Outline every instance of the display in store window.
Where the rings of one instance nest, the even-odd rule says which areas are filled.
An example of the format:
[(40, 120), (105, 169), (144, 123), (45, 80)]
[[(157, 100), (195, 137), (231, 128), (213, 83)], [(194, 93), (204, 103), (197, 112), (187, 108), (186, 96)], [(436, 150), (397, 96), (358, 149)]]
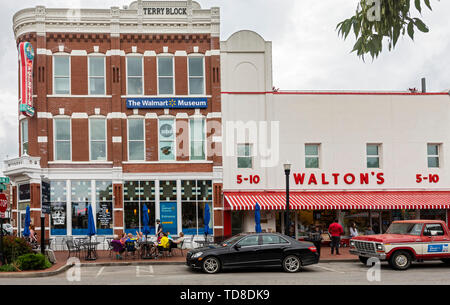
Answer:
[(160, 160), (164, 160), (169, 161), (175, 160), (175, 151), (174, 153), (175, 147), (174, 124), (174, 120), (160, 120), (159, 125), (159, 134)]

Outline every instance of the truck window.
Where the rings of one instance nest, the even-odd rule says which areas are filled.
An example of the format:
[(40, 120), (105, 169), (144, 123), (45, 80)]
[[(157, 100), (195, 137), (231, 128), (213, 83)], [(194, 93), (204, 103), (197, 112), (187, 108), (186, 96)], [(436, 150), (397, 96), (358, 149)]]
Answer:
[(423, 224), (405, 223), (393, 223), (391, 225), (386, 233), (389, 234), (394, 234), (411, 235), (420, 236), (421, 232), (422, 232)]
[(427, 233), (428, 233), (429, 236), (441, 236), (445, 235), (444, 229), (443, 229), (441, 224), (427, 224), (425, 228), (424, 234)]

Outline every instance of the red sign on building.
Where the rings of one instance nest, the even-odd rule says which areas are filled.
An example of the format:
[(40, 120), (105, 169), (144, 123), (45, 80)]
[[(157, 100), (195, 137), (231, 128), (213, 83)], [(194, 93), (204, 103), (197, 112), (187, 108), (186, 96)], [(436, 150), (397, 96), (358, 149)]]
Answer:
[(32, 117), (34, 115), (33, 100), (33, 69), (34, 51), (31, 43), (27, 42), (23, 42), (19, 44), (20, 77), (20, 104), (19, 108), (22, 114)]

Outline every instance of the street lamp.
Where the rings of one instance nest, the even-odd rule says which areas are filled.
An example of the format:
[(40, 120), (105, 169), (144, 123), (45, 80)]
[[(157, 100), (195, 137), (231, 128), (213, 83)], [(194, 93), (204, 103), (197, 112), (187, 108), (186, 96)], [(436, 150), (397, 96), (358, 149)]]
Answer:
[(290, 221), (289, 205), (289, 181), (290, 175), (291, 165), (288, 160), (283, 166), (284, 168), (286, 179), (286, 204), (285, 223), (285, 235), (289, 236)]

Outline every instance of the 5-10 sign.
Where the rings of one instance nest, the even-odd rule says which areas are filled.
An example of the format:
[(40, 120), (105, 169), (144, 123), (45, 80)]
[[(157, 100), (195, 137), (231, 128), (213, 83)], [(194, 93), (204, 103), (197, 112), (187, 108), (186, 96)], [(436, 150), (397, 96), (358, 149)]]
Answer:
[(237, 184), (242, 184), (244, 182), (249, 182), (251, 184), (259, 184), (260, 182), (260, 176), (258, 175), (250, 175), (247, 177), (243, 177), (243, 175), (237, 175)]
[(435, 174), (429, 174), (428, 176), (426, 175), (417, 174), (416, 177), (416, 182), (419, 183), (425, 182), (428, 181), (430, 183), (438, 183), (439, 181), (439, 175)]

